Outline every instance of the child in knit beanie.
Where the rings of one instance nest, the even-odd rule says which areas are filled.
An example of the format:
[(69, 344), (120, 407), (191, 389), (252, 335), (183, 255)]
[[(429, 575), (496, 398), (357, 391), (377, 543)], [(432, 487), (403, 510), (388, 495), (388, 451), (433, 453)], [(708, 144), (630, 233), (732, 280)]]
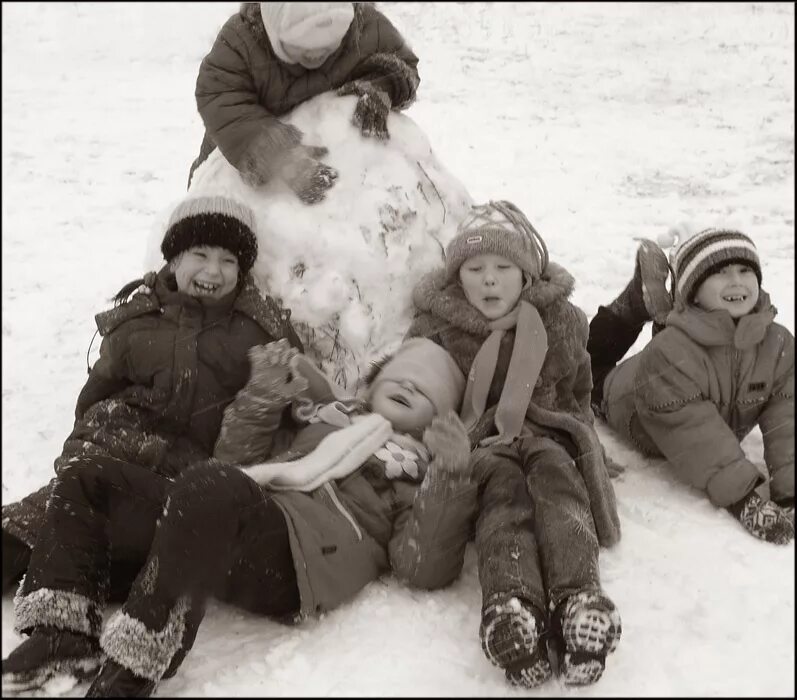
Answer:
[[(157, 571), (145, 584), (134, 586), (122, 609), (110, 619), (100, 642), (108, 658), (88, 693), (92, 697), (148, 696), (166, 672), (173, 675), (195, 636), (202, 616), (186, 613), (186, 599), (201, 609), (219, 579), (224, 581), (225, 600), (250, 611), (296, 621), (325, 612), (354, 597), (364, 586), (389, 570), (409, 585), (432, 589), (451, 584), (461, 568), (476, 503), (476, 488), (470, 481), (469, 438), (457, 415), (465, 378), (447, 351), (427, 339), (408, 340), (375, 373), (365, 401), (344, 398), (307, 358), (283, 340), (251, 348), (251, 377), (227, 410), (211, 462), (197, 465), (176, 479), (143, 569)], [(182, 634), (165, 634), (172, 629), (184, 630)]]
[[(91, 679), (103, 661), (100, 640), (104, 608), (111, 592), (129, 589), (142, 565), (173, 480), (195, 463), (211, 458), (226, 408), (245, 384), (250, 370), (249, 348), (280, 339), (298, 340), (276, 300), (263, 296), (249, 275), (258, 249), (250, 209), (224, 196), (185, 199), (174, 210), (162, 242), (163, 268), (125, 286), (117, 295), (115, 306), (95, 318), (102, 341), (98, 357), (77, 400), (74, 426), (55, 462), (56, 478), (20, 502), (3, 505), (3, 589), (26, 574), (15, 599), (16, 629), (29, 636), (2, 661), (3, 692), (38, 689), (56, 676), (74, 681)], [(134, 293), (143, 282), (148, 291)]]
[(321, 201), (337, 179), (338, 172), (323, 161), (328, 149), (322, 143), (307, 144), (300, 129), (280, 120), (300, 104), (327, 91), (357, 98), (351, 121), (365, 137), (383, 140), (390, 138), (387, 125), (391, 110), (405, 110), (414, 100), (419, 81), (418, 59), (389, 19), (373, 3), (331, 2), (244, 2), (222, 27), (210, 51), (200, 64), (195, 93), (198, 110), (206, 129), (198, 156), (190, 168), (189, 183), (195, 170), (216, 147), (251, 187), (260, 187), (275, 179), (282, 180), (307, 205)]
[(599, 545), (614, 545), (620, 535), (615, 499), (601, 446), (594, 431), (590, 402), (590, 367), (586, 347), (587, 322), (584, 313), (568, 300), (575, 282), (566, 270), (549, 259), (545, 242), (523, 213), (509, 201), (493, 201), (474, 207), (447, 248), (445, 268), (426, 275), (413, 292), (417, 313), (408, 335), (429, 338), (448, 350), (468, 377), (461, 415), (475, 449), (472, 457), (480, 494), (475, 538), (483, 600), (480, 639), (485, 654), (516, 685), (535, 688), (553, 675), (546, 644), (557, 646), (562, 659), (559, 671), (565, 684), (580, 685), (596, 682), (604, 670), (606, 655), (615, 650), (622, 632), (617, 608), (601, 588), (598, 566)]
[[(777, 311), (761, 286), (762, 269), (757, 249), (750, 237), (739, 230), (720, 228), (697, 230), (683, 223), (660, 241), (664, 247), (672, 246), (668, 260), (672, 270), (672, 308), (661, 328), (641, 352), (618, 363), (634, 343), (644, 321), (652, 320), (639, 302), (639, 286), (629, 285), (622, 294), (636, 303), (601, 306), (589, 327), (594, 376), (601, 378), (592, 394), (596, 412), (646, 454), (665, 458), (682, 481), (704, 491), (714, 505), (727, 509), (754, 537), (783, 545), (794, 537), (794, 339), (792, 333), (773, 320)], [(757, 424), (763, 434), (765, 466), (755, 463), (746, 457), (740, 443)], [(666, 273), (649, 281), (662, 297)], [(664, 258), (664, 252), (648, 241), (648, 257)]]

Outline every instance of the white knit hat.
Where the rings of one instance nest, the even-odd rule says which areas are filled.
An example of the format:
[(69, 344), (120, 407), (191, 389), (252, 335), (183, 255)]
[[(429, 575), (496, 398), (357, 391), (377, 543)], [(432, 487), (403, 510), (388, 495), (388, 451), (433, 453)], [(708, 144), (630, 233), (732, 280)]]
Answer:
[(351, 25), (354, 15), (353, 2), (260, 2), (262, 20), (273, 50), (282, 61), (293, 64), (297, 62), (288, 57), (283, 48), (283, 42), (309, 51), (328, 48), (331, 52), (337, 48)]

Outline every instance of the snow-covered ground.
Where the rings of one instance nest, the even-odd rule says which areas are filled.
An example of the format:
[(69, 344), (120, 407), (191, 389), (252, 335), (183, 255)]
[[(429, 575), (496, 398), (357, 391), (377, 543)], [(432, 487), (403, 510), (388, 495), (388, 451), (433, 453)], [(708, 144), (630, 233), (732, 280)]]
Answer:
[[(765, 285), (779, 309), (778, 320), (794, 332), (794, 7), (791, 3), (743, 4), (637, 3), (382, 3), (422, 59), (419, 98), (407, 113), (426, 133), (439, 158), (477, 200), (504, 198), (516, 201), (546, 238), (553, 257), (578, 279), (574, 299), (590, 316), (623, 287), (633, 267), (634, 236), (655, 236), (680, 219), (737, 224), (758, 242)], [(93, 317), (121, 285), (141, 272), (152, 221), (182, 193), (203, 132), (192, 94), (199, 62), (237, 3), (2, 3), (2, 502), (13, 501), (46, 481), (72, 423), (75, 398), (86, 377), (86, 352), (94, 330)], [(758, 542), (696, 492), (676, 482), (659, 462), (642, 459), (601, 428), (610, 453), (629, 468), (615, 483), (624, 535), (621, 544), (602, 555), (602, 580), (623, 616), (623, 639), (597, 686), (569, 691), (554, 681), (536, 691), (512, 690), (482, 655), (477, 638), (480, 597), (472, 550), (464, 574), (450, 589), (433, 593), (407, 591), (387, 576), (325, 618), (290, 628), (214, 604), (179, 675), (161, 685), (157, 694), (183, 696), (288, 695), (429, 696), (459, 695), (794, 696), (794, 545), (779, 547)], [(2, 656), (20, 641), (13, 631), (11, 596), (3, 598)], [(744, 442), (752, 458), (762, 459), (761, 435), (757, 430)]]

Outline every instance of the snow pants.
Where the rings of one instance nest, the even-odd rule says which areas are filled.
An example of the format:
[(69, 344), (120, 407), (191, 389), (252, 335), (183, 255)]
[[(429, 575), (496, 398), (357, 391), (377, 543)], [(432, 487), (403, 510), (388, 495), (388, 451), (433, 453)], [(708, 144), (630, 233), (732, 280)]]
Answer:
[(599, 547), (586, 486), (571, 456), (563, 445), (548, 437), (530, 437), (520, 440), (516, 445), (479, 448), (474, 452), (474, 471), (479, 487), (479, 511), (475, 528), (475, 543), (484, 606), (496, 594), (524, 598), (540, 610), (552, 610), (569, 595), (581, 590), (600, 590), (598, 561)]
[(57, 477), (46, 513), (45, 523), (32, 553), (27, 573), (15, 600), (16, 628), (25, 632), (39, 625), (49, 625), (99, 637), (111, 576), (111, 559), (118, 563), (112, 572), (132, 588), (125, 604), (109, 621), (100, 640), (108, 654), (140, 676), (155, 680), (174, 673), (194, 641), (209, 596), (213, 595), (247, 609), (270, 614), (288, 614), (300, 608), (285, 520), (280, 510), (252, 480), (238, 470), (205, 464), (192, 467), (174, 481), (154, 473), (148, 468), (107, 457), (87, 456)]

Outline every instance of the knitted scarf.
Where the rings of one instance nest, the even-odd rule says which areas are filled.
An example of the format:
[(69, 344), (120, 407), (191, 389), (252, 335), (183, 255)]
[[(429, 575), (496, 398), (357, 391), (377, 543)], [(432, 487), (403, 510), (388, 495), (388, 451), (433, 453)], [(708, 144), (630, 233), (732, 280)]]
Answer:
[(495, 414), (495, 424), (499, 434), (483, 439), (480, 444), (511, 444), (520, 434), (533, 391), (548, 349), (547, 334), (538, 311), (532, 304), (522, 300), (508, 314), (490, 323), (491, 332), (480, 348), (470, 368), (461, 414), (463, 422), (468, 430), (474, 427), (485, 411), (487, 398), (495, 371), (502, 337), (508, 329), (516, 328), (514, 344), (507, 375)]

